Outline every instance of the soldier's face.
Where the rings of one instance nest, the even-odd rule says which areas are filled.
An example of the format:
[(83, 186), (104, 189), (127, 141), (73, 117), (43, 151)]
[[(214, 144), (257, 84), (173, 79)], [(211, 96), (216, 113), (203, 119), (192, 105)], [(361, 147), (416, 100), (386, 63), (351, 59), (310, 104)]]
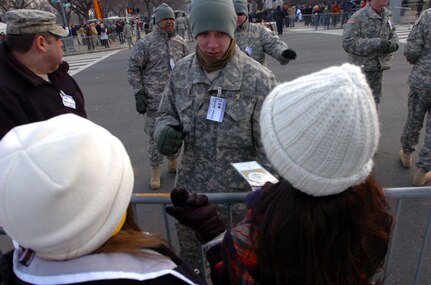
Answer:
[(158, 22), (158, 26), (162, 29), (169, 33), (172, 33), (174, 30), (174, 23), (175, 23), (174, 19), (170, 18), (166, 18), (168, 19), (164, 19)]
[(222, 32), (213, 31), (210, 31), (199, 34), (197, 37), (197, 43), (200, 49), (204, 52), (206, 56), (216, 59), (221, 59), (226, 52), (231, 42), (231, 38), (226, 34)]
[(242, 24), (246, 21), (247, 17), (247, 16), (243, 14), (237, 14), (237, 24), (236, 22), (237, 26), (243, 25)]

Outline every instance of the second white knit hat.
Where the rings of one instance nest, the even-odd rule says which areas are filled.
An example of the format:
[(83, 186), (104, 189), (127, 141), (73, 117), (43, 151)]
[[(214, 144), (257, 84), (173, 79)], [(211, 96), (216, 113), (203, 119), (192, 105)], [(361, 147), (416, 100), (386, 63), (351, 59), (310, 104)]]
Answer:
[(0, 223), (8, 235), (22, 246), (34, 250), (37, 256), (47, 259), (64, 260), (82, 256), (95, 250), (109, 238), (119, 224), (130, 202), (134, 179), (133, 171), (129, 157), (122, 143), (105, 129), (88, 120), (72, 114), (66, 114), (44, 121), (16, 127), (9, 131), (0, 142)]
[(298, 189), (312, 196), (325, 196), (339, 193), (354, 185), (360, 184), (367, 178), (373, 166), (372, 158), (377, 148), (380, 134), (378, 118), (376, 108), (371, 91), (359, 67), (349, 64), (344, 64), (316, 72), (279, 85), (268, 95), (263, 105), (260, 121), (263, 145), (268, 158), (280, 175)]

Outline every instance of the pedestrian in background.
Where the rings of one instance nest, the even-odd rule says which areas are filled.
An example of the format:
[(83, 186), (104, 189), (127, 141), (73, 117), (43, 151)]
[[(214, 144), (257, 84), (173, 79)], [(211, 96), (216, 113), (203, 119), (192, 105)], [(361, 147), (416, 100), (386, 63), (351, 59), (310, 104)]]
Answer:
[[(190, 13), (190, 21), (193, 34), (197, 41), (196, 52), (180, 60), (172, 71), (159, 108), (155, 136), (160, 153), (175, 154), (184, 142), (184, 150), (177, 174), (175, 185), (193, 192), (215, 193), (220, 192), (226, 193), (250, 191), (250, 187), (246, 183), (230, 164), (234, 162), (257, 160), (266, 168), (271, 169), (262, 148), (259, 121), (261, 106), (266, 95), (279, 83), (273, 73), (245, 54), (236, 46), (234, 35), (237, 17), (232, 0), (193, 0)], [(181, 256), (187, 261), (196, 263), (199, 259), (198, 244), (191, 230), (181, 225), (177, 226)], [(236, 222), (244, 215), (244, 205), (237, 205), (232, 208)], [(222, 212), (227, 216), (227, 211), (225, 207)]]
[(373, 157), (377, 149), (380, 135), (377, 112), (371, 91), (359, 67), (349, 64), (344, 64), (316, 72), (277, 86), (266, 98), (261, 111), (262, 141), (269, 160), (282, 178), (277, 184), (268, 183), (261, 189), (247, 195), (248, 212), (243, 221), (231, 230), (226, 231), (223, 223), (205, 195), (188, 194), (184, 189), (172, 191), (171, 196), (174, 207), (167, 207), (167, 212), (186, 225), (192, 228), (202, 244), (210, 265), (213, 284), (249, 284), (354, 285), (383, 284), (374, 280), (375, 274), (382, 269), (388, 248), (392, 220), (382, 187), (370, 175), (373, 165)]
[(419, 161), (415, 164), (418, 168), (413, 179), (413, 185), (420, 186), (431, 180), (431, 115), (430, 117), (431, 104), (431, 35), (430, 31), (431, 27), (431, 9), (426, 9), (416, 22), (411, 30), (404, 49), (404, 54), (408, 62), (414, 64), (408, 80), (410, 86), (410, 90), (408, 96), (408, 113), (407, 118), (401, 138), (401, 149), (399, 154), (401, 162), (405, 168), (410, 168), (412, 163), (412, 154), (415, 150), (415, 146), (418, 144), (420, 132), (422, 128), (425, 116), (427, 116), (426, 125), (425, 143), (419, 154)]
[(283, 31), (283, 23), (285, 19), (286, 15), (284, 11), (282, 10), (280, 6), (277, 6), (276, 11), (275, 11), (273, 16), (275, 20), (276, 24), (277, 30), (278, 35), (282, 35)]
[(125, 40), (126, 40), (128, 44), (128, 48), (131, 49), (133, 45), (133, 39), (132, 41), (133, 33), (132, 27), (129, 22), (125, 22), (124, 26), (123, 27), (123, 36)]
[(69, 65), (62, 60), (63, 51), (61, 37), (68, 37), (68, 32), (56, 24), (56, 17), (53, 13), (37, 10), (22, 9), (7, 11), (5, 15), (7, 25), (7, 33), (5, 41), (0, 46), (0, 139), (12, 128), (19, 125), (45, 120), (64, 113), (72, 113), (86, 117), (83, 94), (77, 83), (68, 73)]
[(382, 89), (383, 71), (390, 69), (393, 57), (392, 53), (398, 50), (399, 44), (398, 36), (395, 32), (395, 26), (391, 18), (392, 13), (384, 7), (388, 5), (388, 0), (370, 0), (367, 4), (364, 9), (361, 9), (352, 15), (345, 25), (342, 37), (342, 44), (344, 49), (349, 55), (349, 62), (361, 67), (373, 92), (373, 94), (377, 107), (380, 102), (382, 95)]
[[(156, 115), (157, 110), (170, 73), (178, 60), (184, 57), (188, 54), (188, 47), (183, 39), (175, 34), (174, 25), (174, 12), (167, 4), (163, 3), (156, 8), (155, 13), (155, 17), (156, 25), (154, 25), (151, 33), (147, 35), (142, 39), (136, 42), (129, 61), (128, 80), (135, 92), (136, 109), (139, 114), (145, 115), (145, 132), (148, 137), (148, 144), (147, 149), (149, 161), (151, 168), (150, 186), (153, 190), (157, 190), (161, 187), (160, 172), (161, 174), (160, 166), (163, 162), (163, 156), (158, 152), (156, 144), (153, 137)], [(168, 171), (172, 173), (176, 173), (177, 160), (178, 152), (168, 156)]]
[(108, 28), (103, 24), (101, 24), (100, 27), (100, 37), (101, 43), (105, 48), (109, 48), (109, 43)]
[(242, 51), (263, 65), (266, 65), (265, 54), (266, 53), (276, 59), (280, 64), (285, 65), (291, 60), (296, 60), (296, 52), (288, 47), (288, 45), (277, 36), (265, 27), (260, 25), (253, 24), (249, 22), (248, 4), (247, 0), (233, 0), (235, 9), (237, 16), (235, 35), (235, 39), (238, 46)]
[(128, 155), (122, 143), (105, 129), (81, 117), (71, 114), (65, 114), (45, 121), (14, 127), (0, 142), (0, 223), (8, 236), (14, 240), (14, 249), (0, 257), (0, 279), (4, 285), (34, 284), (128, 284), (132, 285), (137, 284), (203, 284), (200, 277), (174, 254), (169, 243), (157, 235), (144, 232), (136, 225), (130, 203), (134, 182), (133, 169)]

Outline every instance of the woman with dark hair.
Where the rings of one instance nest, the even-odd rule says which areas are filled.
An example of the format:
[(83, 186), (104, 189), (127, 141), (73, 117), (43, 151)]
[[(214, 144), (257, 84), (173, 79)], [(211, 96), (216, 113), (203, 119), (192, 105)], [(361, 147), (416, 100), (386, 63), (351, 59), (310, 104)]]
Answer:
[(359, 67), (348, 64), (331, 67), (277, 86), (265, 100), (260, 118), (263, 145), (269, 160), (282, 178), (277, 184), (266, 183), (264, 187), (247, 196), (247, 214), (244, 220), (228, 232), (215, 209), (204, 195), (190, 194), (184, 189), (174, 189), (170, 195), (174, 206), (166, 208), (168, 212), (182, 223), (192, 228), (204, 247), (211, 269), (213, 284), (365, 285), (374, 283), (373, 277), (382, 268), (388, 247), (392, 218), (381, 187), (370, 175), (380, 135), (378, 118), (371, 91)]

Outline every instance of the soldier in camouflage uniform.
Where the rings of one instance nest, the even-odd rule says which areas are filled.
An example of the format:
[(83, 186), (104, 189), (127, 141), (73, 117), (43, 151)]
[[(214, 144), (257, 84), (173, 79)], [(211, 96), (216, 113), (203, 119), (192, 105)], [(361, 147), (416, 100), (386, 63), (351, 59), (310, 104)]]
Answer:
[(401, 138), (401, 149), (399, 154), (403, 167), (410, 168), (412, 161), (412, 153), (418, 143), (419, 133), (422, 128), (425, 115), (427, 114), (427, 122), (425, 142), (419, 154), (419, 161), (415, 164), (418, 168), (413, 179), (413, 184), (417, 186), (423, 185), (431, 179), (431, 118), (430, 114), (431, 104), (431, 27), (431, 9), (427, 9), (416, 22), (411, 31), (407, 40), (407, 44), (405, 45), (404, 54), (408, 62), (414, 65), (408, 80), (410, 87), (408, 103), (408, 115)]
[(285, 42), (284, 42), (276, 35), (267, 28), (263, 26), (250, 23), (248, 19), (248, 5), (247, 0), (234, 0), (234, 5), (237, 16), (237, 27), (235, 31), (235, 37), (237, 44), (242, 51), (263, 65), (266, 65), (265, 57), (265, 53), (270, 55), (283, 65), (286, 65), (291, 60), (296, 60), (296, 52), (289, 48)]
[[(159, 150), (163, 153), (174, 153), (184, 141), (184, 151), (176, 179), (176, 187), (186, 189), (191, 192), (207, 193), (216, 192), (241, 192), (250, 190), (245, 181), (229, 163), (257, 160), (264, 166), (272, 170), (262, 149), (259, 121), (261, 106), (267, 94), (277, 85), (278, 81), (272, 72), (242, 52), (235, 44), (234, 33), (236, 22), (236, 14), (231, 0), (193, 0), (191, 7), (190, 20), (192, 31), (198, 43), (196, 52), (179, 61), (172, 72), (158, 111), (155, 135)], [(199, 258), (197, 249), (199, 244), (190, 229), (177, 224), (181, 252), (181, 256), (194, 264)], [(234, 208), (234, 217), (243, 218), (244, 206), (241, 210)]]
[[(129, 63), (128, 76), (128, 81), (134, 88), (137, 112), (146, 116), (145, 127), (145, 132), (148, 136), (148, 147), (149, 163), (152, 167), (151, 172), (150, 187), (155, 190), (160, 189), (160, 165), (164, 161), (161, 155), (158, 151), (153, 136), (156, 114), (161, 98), (164, 89), (169, 77), (170, 72), (178, 60), (188, 54), (188, 48), (183, 39), (175, 35), (174, 28), (174, 12), (169, 6), (163, 3), (156, 9), (155, 14), (156, 24), (153, 28), (151, 33), (147, 35), (136, 43), (132, 52)], [(168, 157), (168, 171), (176, 173), (176, 160), (177, 154), (173, 154)]]
[(349, 55), (349, 62), (356, 65), (360, 66), (365, 74), (369, 85), (372, 90), (376, 105), (379, 104), (382, 93), (382, 85), (383, 71), (389, 69), (393, 58), (392, 53), (398, 49), (399, 43), (394, 24), (391, 19), (392, 13), (384, 7), (387, 6), (388, 0), (370, 0), (364, 8), (358, 11), (350, 17), (346, 24), (343, 32), (342, 41), (343, 48)]

